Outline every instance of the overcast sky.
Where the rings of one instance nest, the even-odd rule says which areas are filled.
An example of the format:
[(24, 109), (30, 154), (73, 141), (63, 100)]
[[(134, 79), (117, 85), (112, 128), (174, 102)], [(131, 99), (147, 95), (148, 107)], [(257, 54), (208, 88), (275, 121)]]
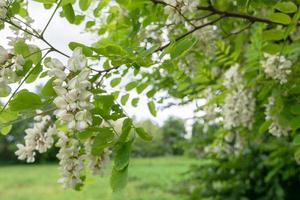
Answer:
[[(69, 24), (65, 19), (58, 17), (58, 12), (53, 19), (45, 34), (45, 38), (56, 48), (70, 55), (71, 53), (68, 47), (68, 43), (72, 41), (88, 44), (92, 44), (94, 39), (92, 35), (88, 33), (84, 33), (84, 26), (76, 26)], [(128, 114), (135, 117), (140, 120), (149, 118), (154, 121), (160, 124), (170, 116), (176, 116), (185, 119), (191, 118), (193, 115), (193, 111), (194, 105), (190, 104), (185, 106), (177, 107), (173, 107), (162, 111), (158, 111), (157, 118), (152, 117), (148, 110), (147, 105), (147, 99), (144, 97), (142, 97), (138, 107), (134, 108), (130, 106), (126, 106), (125, 109)], [(33, 25), (34, 28), (42, 30), (50, 16), (51, 16), (52, 10), (45, 10), (42, 5), (33, 1), (29, 1), (30, 3), (29, 7), (31, 16), (35, 21)], [(6, 37), (11, 33), (6, 29), (0, 32), (0, 45), (5, 46), (7, 42)], [(30, 90), (34, 90), (35, 85), (24, 85), (23, 89), (25, 88)], [(59, 55), (55, 54), (51, 54), (52, 57), (57, 57), (66, 62), (65, 58), (64, 58)], [(40, 45), (38, 46), (43, 46), (43, 44), (37, 41), (34, 43)], [(43, 83), (42, 79), (39, 83)], [(7, 99), (2, 99), (3, 101)]]

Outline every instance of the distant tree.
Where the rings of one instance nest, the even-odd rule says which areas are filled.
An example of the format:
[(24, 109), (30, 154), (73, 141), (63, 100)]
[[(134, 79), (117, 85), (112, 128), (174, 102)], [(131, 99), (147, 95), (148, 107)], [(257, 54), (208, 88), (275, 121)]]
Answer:
[(139, 138), (137, 138), (133, 146), (132, 150), (133, 156), (138, 157), (150, 157), (163, 156), (166, 154), (167, 150), (162, 139), (162, 132), (161, 127), (154, 123), (150, 120), (147, 120), (137, 123), (139, 126), (144, 128), (147, 132), (153, 136), (153, 141), (151, 142), (147, 142)]
[(166, 121), (162, 127), (162, 140), (166, 149), (167, 149), (167, 153), (174, 155), (182, 155), (184, 151), (183, 150), (183, 142), (185, 138), (184, 138), (186, 134), (185, 126), (183, 120), (177, 118), (171, 117), (170, 118), (166, 120)]

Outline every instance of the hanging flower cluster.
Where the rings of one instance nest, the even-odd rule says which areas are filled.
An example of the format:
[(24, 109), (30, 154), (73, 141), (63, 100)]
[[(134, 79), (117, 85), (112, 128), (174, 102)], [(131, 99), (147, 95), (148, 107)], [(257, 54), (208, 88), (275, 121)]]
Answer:
[(1, 64), (0, 73), (0, 97), (5, 97), (9, 95), (11, 91), (9, 84), (15, 83), (20, 80), (20, 78), (17, 74), (17, 71), (19, 71), (23, 70), (23, 65), (25, 64), (25, 60), (22, 55), (18, 55), (12, 56), (13, 54), (8, 52), (4, 47), (0, 46), (0, 66)]
[(193, 0), (165, 0), (165, 4), (166, 3), (170, 6), (165, 6), (165, 12), (169, 17), (168, 19), (177, 23), (183, 20), (183, 16), (181, 15), (185, 15), (186, 12), (192, 12), (197, 8), (198, 4), (198, 2)]
[(233, 65), (225, 74), (224, 85), (228, 88), (230, 92), (226, 95), (223, 109), (224, 117), (224, 128), (229, 129), (234, 128), (240, 126), (246, 127), (250, 129), (252, 128), (254, 114), (256, 105), (254, 96), (253, 92), (246, 88), (245, 87), (242, 82), (242, 77), (238, 73), (238, 65)]
[(29, 128), (25, 130), (26, 136), (24, 137), (25, 141), (25, 145), (21, 144), (17, 144), (18, 149), (16, 152), (16, 154), (20, 160), (25, 160), (29, 163), (34, 162), (35, 160), (35, 155), (36, 155), (35, 151), (38, 151), (40, 153), (45, 153), (48, 149), (52, 147), (54, 142), (53, 136), (55, 135), (57, 131), (55, 126), (50, 124), (51, 120), (51, 116), (47, 115), (42, 116), (42, 111), (38, 110), (36, 111), (37, 115), (34, 119), (34, 124), (33, 128)]
[(60, 160), (59, 165), (60, 165), (60, 169), (61, 177), (58, 182), (63, 185), (64, 188), (75, 188), (83, 184), (83, 181), (81, 176), (84, 169), (84, 167), (85, 155), (80, 153), (80, 149), (81, 150), (79, 141), (73, 138), (69, 138), (64, 132), (59, 132), (58, 135), (59, 139), (56, 145), (60, 148), (59, 152), (57, 155), (58, 159)]
[(54, 89), (58, 96), (54, 100), (57, 109), (54, 113), (60, 122), (67, 124), (69, 129), (76, 130), (82, 130), (88, 127), (92, 122), (92, 118), (89, 110), (93, 108), (91, 101), (90, 103), (92, 94), (89, 90), (91, 88), (91, 84), (88, 79), (91, 72), (87, 65), (87, 61), (86, 57), (82, 53), (81, 47), (74, 50), (73, 55), (68, 62), (68, 66), (65, 68), (59, 60), (55, 59), (50, 59), (52, 60), (46, 64), (49, 69), (49, 76), (54, 77)]
[(272, 110), (275, 105), (275, 98), (272, 96), (268, 98), (268, 104), (266, 105), (266, 109), (265, 113), (266, 119), (267, 120), (272, 122), (268, 129), (270, 134), (271, 134), (274, 136), (279, 137), (284, 136), (288, 136), (289, 128), (286, 128), (282, 126), (279, 122), (279, 120), (277, 116), (272, 114)]
[(288, 75), (291, 73), (292, 62), (289, 60), (288, 60), (283, 56), (273, 55), (269, 54), (264, 54), (265, 59), (261, 62), (263, 69), (267, 76), (271, 78), (280, 82), (280, 84), (288, 83), (287, 82)]
[(45, 64), (48, 69), (48, 75), (53, 78), (54, 89), (57, 95), (54, 101), (57, 109), (53, 112), (59, 122), (68, 126), (69, 132), (63, 132), (51, 124), (51, 117), (48, 115), (43, 116), (41, 111), (37, 111), (37, 115), (34, 119), (34, 127), (26, 130), (25, 145), (17, 144), (18, 149), (15, 153), (20, 160), (25, 160), (28, 162), (35, 162), (36, 151), (43, 153), (53, 146), (55, 142), (54, 136), (59, 137), (55, 145), (60, 148), (57, 157), (59, 161), (61, 177), (58, 182), (65, 188), (79, 189), (83, 185), (84, 179), (85, 163), (94, 175), (100, 175), (109, 157), (109, 151), (105, 150), (97, 156), (92, 153), (92, 148), (94, 141), (94, 135), (86, 139), (84, 145), (79, 139), (75, 137), (75, 132), (85, 130), (92, 122), (90, 111), (93, 107), (91, 100), (93, 94), (89, 91), (91, 88), (91, 83), (88, 78), (91, 72), (87, 65), (87, 59), (82, 53), (81, 48), (76, 48), (66, 67), (57, 59), (46, 59)]
[[(0, 19), (4, 19), (6, 18), (7, 14), (7, 4), (6, 0), (0, 0)], [(3, 22), (0, 20), (0, 29), (1, 27), (2, 25), (3, 27)]]

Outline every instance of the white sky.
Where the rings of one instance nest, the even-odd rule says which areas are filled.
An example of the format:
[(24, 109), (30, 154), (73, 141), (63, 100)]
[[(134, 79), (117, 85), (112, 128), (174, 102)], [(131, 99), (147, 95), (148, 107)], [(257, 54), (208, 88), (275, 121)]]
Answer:
[[(68, 47), (68, 42), (75, 41), (80, 43), (89, 44), (93, 44), (93, 36), (88, 33), (84, 33), (84, 26), (77, 26), (69, 24), (65, 19), (59, 17), (57, 12), (56, 15), (53, 19), (45, 34), (45, 38), (56, 48), (70, 55), (71, 53)], [(194, 104), (185, 105), (187, 106), (173, 107), (169, 108), (162, 111), (158, 111), (156, 118), (152, 117), (148, 110), (147, 105), (147, 100), (145, 97), (140, 99), (139, 107), (135, 108), (131, 106), (125, 106), (125, 110), (129, 115), (134, 116), (139, 120), (144, 119), (150, 119), (160, 124), (170, 116), (176, 116), (185, 119), (191, 118), (194, 114), (193, 112)], [(40, 29), (42, 30), (52, 13), (53, 9), (49, 10), (45, 10), (42, 5), (33, 1), (28, 1), (30, 2), (29, 7), (31, 16), (35, 21), (33, 25), (34, 29)], [(7, 42), (6, 37), (11, 33), (6, 29), (1, 31), (0, 32), (0, 45), (6, 46)], [(24, 85), (23, 89), (26, 88), (32, 91), (35, 86), (31, 84), (32, 85)], [(51, 56), (59, 58), (64, 61), (66, 59), (56, 54), (51, 54)], [(39, 42), (35, 42), (38, 46), (43, 47), (43, 43)], [(190, 127), (190, 123), (188, 122), (186, 127)], [(0, 100), (4, 101), (8, 98)], [(39, 83), (43, 82), (42, 79)]]

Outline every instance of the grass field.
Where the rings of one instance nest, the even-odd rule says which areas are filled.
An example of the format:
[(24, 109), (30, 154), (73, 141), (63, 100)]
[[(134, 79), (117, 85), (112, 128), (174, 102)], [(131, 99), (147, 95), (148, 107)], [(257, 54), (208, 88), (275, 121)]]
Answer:
[[(184, 177), (183, 173), (186, 172), (191, 164), (198, 161), (180, 157), (168, 157), (166, 158), (140, 159), (132, 160), (129, 173), (129, 182), (127, 187), (122, 193), (116, 194), (112, 194), (109, 185), (109, 179), (108, 175), (101, 177), (95, 177), (88, 176), (87, 183), (82, 192), (78, 192), (70, 190), (65, 190), (57, 183), (58, 175), (57, 165), (37, 165), (6, 166), (0, 167), (0, 200), (111, 200), (182, 200), (186, 198), (176, 194), (171, 190), (176, 190), (176, 184), (180, 179)], [(108, 174), (112, 167), (108, 167), (106, 174)]]

